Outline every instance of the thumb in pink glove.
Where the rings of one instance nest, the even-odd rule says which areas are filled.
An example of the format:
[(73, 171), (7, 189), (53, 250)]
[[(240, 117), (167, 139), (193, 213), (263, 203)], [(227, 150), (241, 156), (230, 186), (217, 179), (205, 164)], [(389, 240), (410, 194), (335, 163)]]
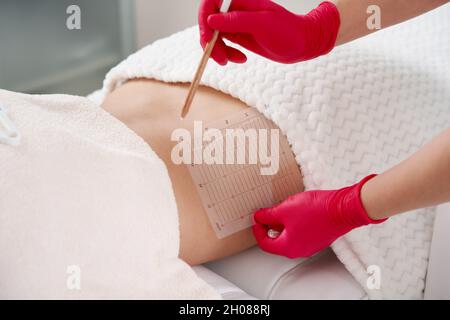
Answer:
[(199, 12), (199, 22), (201, 41), (203, 48), (211, 40), (214, 30), (218, 30), (222, 33), (212, 53), (212, 58), (218, 63), (223, 65), (230, 61), (238, 63), (246, 62), (246, 56), (240, 51), (225, 44), (223, 38), (227, 39), (255, 53), (272, 60), (283, 63), (293, 63), (308, 60), (330, 52), (335, 45), (336, 40), (340, 25), (340, 17), (336, 6), (330, 2), (323, 2), (315, 9), (305, 15), (298, 15), (269, 0), (233, 0), (228, 13), (218, 13), (222, 0), (202, 0)]
[[(331, 245), (336, 239), (354, 229), (369, 224), (377, 224), (387, 220), (374, 220), (369, 217), (364, 208), (360, 196), (360, 191), (365, 182), (376, 175), (370, 175), (357, 184), (338, 190), (311, 191), (300, 193), (290, 197), (282, 203), (274, 207), (259, 210), (254, 215), (253, 233), (261, 249), (270, 253), (281, 255), (291, 258), (308, 257)], [(266, 234), (270, 228), (281, 232), (277, 238), (271, 238)]]

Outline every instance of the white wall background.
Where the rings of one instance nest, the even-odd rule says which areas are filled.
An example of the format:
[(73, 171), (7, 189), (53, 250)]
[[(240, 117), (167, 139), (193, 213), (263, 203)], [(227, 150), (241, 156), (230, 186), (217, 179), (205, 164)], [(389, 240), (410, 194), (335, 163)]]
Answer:
[[(138, 49), (158, 39), (169, 35), (175, 32), (196, 24), (197, 22), (197, 12), (200, 0), (135, 0), (136, 18), (136, 26), (137, 36), (136, 38)], [(274, 1), (297, 13), (305, 13), (319, 4), (323, 0), (276, 0)]]

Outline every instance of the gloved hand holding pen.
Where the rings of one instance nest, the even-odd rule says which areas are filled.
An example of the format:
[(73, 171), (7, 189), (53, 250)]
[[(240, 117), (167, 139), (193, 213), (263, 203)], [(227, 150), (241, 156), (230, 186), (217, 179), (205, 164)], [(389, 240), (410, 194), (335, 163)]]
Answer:
[(218, 63), (224, 65), (229, 61), (237, 63), (242, 63), (246, 61), (246, 55), (239, 50), (226, 45), (223, 38), (227, 39), (255, 53), (272, 60), (284, 63), (293, 63), (308, 60), (330, 52), (334, 47), (340, 23), (339, 13), (335, 5), (330, 2), (324, 2), (315, 9), (305, 15), (294, 14), (276, 3), (269, 0), (233, 0), (228, 13), (218, 13), (222, 0), (202, 0), (199, 12), (199, 22), (201, 41), (203, 48), (211, 40), (214, 30), (219, 30), (222, 37), (216, 44), (211, 57)]

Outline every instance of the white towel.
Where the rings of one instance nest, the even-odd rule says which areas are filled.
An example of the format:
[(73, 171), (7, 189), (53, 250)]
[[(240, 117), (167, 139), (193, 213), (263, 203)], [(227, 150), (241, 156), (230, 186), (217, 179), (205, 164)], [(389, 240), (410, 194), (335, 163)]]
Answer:
[[(369, 173), (383, 171), (400, 162), (450, 124), (450, 7), (447, 5), (439, 9), (395, 27), (337, 48), (331, 54), (308, 62), (291, 65), (282, 65), (271, 62), (247, 52), (249, 58), (246, 64), (220, 67), (210, 62), (201, 83), (237, 98), (258, 109), (275, 122), (286, 133), (304, 175), (304, 182), (307, 189), (337, 188), (354, 183)], [(422, 298), (434, 215), (434, 207), (398, 216), (381, 225), (359, 228), (333, 243), (333, 249), (348, 269), (372, 298)], [(103, 96), (127, 80), (133, 78), (150, 78), (170, 82), (184, 82), (191, 81), (202, 52), (199, 43), (197, 28), (192, 28), (156, 42), (134, 54), (109, 72), (104, 83)], [(381, 288), (376, 290), (365, 285), (368, 279), (367, 267), (377, 265), (381, 272)]]
[(7, 108), (10, 119), (15, 123), (23, 138), (18, 146), (0, 144), (0, 299), (113, 299), (117, 298), (134, 299), (219, 299), (220, 295), (196, 275), (190, 267), (178, 258), (179, 232), (177, 209), (169, 177), (164, 164), (144, 141), (120, 122), (86, 98), (63, 95), (26, 95), (0, 90), (0, 103)]

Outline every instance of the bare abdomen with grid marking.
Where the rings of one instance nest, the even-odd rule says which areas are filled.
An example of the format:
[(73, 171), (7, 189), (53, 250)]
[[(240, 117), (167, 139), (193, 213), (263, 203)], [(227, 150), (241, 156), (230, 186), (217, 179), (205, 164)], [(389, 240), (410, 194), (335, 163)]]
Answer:
[[(214, 126), (222, 132), (228, 128), (247, 129), (278, 129), (273, 123), (240, 101), (210, 88), (200, 87), (187, 118), (180, 120), (180, 112), (188, 90), (188, 84), (170, 84), (152, 80), (137, 79), (128, 81), (106, 97), (102, 107), (126, 125), (149, 144), (152, 149), (165, 164), (171, 180), (179, 214), (180, 244), (180, 257), (188, 263), (194, 265), (216, 260), (239, 252), (254, 246), (256, 242), (249, 227), (254, 209), (275, 204), (292, 193), (303, 190), (302, 178), (285, 137), (280, 133), (280, 158), (278, 171), (272, 175), (262, 175), (260, 170), (269, 167), (260, 163), (252, 164), (218, 164), (208, 165), (202, 164), (189, 168), (189, 164), (177, 164), (172, 161), (172, 150), (179, 143), (171, 139), (175, 130), (184, 129), (192, 133), (196, 121), (203, 123), (203, 129)], [(262, 146), (272, 146), (269, 138)]]
[[(192, 161), (188, 168), (200, 196), (202, 203), (214, 230), (220, 239), (252, 226), (252, 214), (260, 208), (272, 206), (281, 202), (289, 196), (302, 191), (303, 187), (301, 174), (287, 140), (276, 125), (254, 109), (245, 109), (212, 123), (206, 123), (203, 131), (214, 129), (221, 131), (220, 141), (203, 141), (201, 147), (194, 150), (194, 154), (202, 154), (196, 158), (203, 160), (197, 164)], [(204, 149), (214, 143), (219, 144), (222, 154), (211, 161), (204, 159), (208, 155)], [(272, 161), (259, 161), (259, 154)], [(240, 150), (243, 156), (239, 162), (237, 154)], [(249, 153), (255, 153), (251, 162)], [(227, 145), (232, 146), (232, 150), (227, 150)], [(232, 153), (227, 160), (227, 151)], [(277, 147), (271, 148), (272, 144)]]

